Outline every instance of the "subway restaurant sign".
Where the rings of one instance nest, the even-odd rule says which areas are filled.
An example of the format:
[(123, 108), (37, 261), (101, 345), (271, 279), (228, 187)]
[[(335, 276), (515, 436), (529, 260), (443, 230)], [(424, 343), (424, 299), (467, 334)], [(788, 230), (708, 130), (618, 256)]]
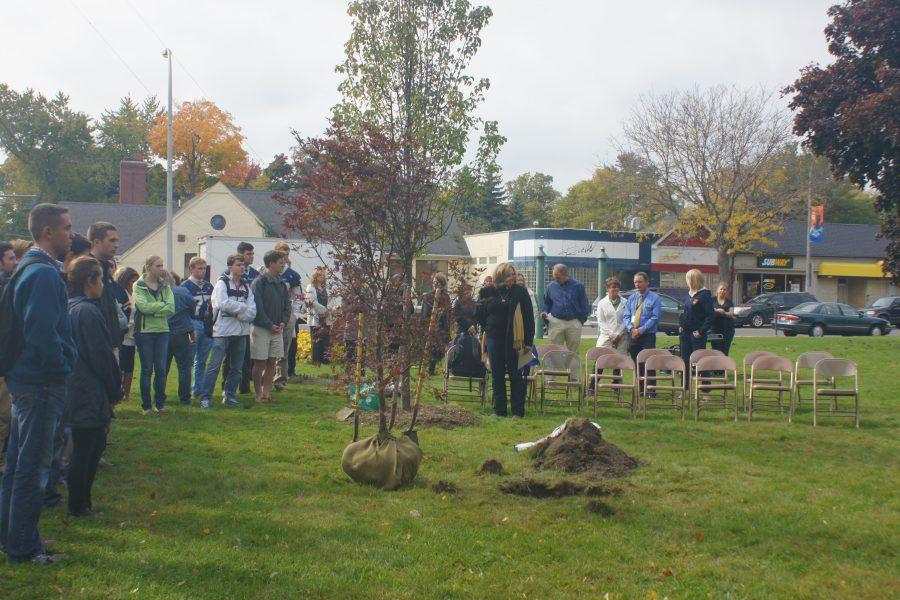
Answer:
[(793, 257), (757, 256), (757, 267), (760, 268), (789, 269), (793, 268)]

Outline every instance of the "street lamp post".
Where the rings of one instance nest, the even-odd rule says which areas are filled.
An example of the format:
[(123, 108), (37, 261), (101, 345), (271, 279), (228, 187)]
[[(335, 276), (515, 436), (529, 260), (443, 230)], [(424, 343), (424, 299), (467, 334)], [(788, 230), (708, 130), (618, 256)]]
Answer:
[(608, 275), (608, 268), (607, 266), (608, 256), (605, 251), (605, 247), (601, 247), (598, 259), (598, 297), (602, 296), (605, 288), (605, 282)]
[(545, 292), (545, 286), (546, 268), (545, 264), (546, 254), (544, 250), (544, 246), (540, 245), (535, 261), (535, 293), (537, 301), (539, 305), (538, 315), (535, 319), (535, 339), (544, 339), (544, 333), (543, 320), (540, 314), (544, 310), (543, 303)]
[(172, 51), (166, 47), (162, 56), (168, 60), (168, 103), (167, 126), (167, 167), (166, 190), (166, 267), (171, 271), (175, 270), (174, 261), (173, 234), (173, 172), (172, 168), (173, 156), (173, 104), (172, 81)]

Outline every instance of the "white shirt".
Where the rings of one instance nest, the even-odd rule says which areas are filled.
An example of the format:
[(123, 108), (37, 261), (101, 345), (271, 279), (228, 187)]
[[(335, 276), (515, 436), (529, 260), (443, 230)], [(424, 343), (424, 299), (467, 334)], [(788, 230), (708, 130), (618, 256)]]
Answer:
[[(252, 322), (256, 315), (256, 307), (254, 297), (249, 285), (242, 283), (236, 288), (234, 283), (229, 277), (226, 281), (220, 278), (215, 284), (211, 300), (215, 322), (213, 328), (213, 337), (224, 337), (249, 335), (252, 327)], [(229, 289), (243, 289), (247, 291), (247, 298), (240, 298), (227, 295)]]
[[(608, 296), (604, 296), (598, 303), (597, 308), (597, 320), (599, 332), (596, 347), (604, 347), (613, 348), (620, 352), (624, 353), (627, 345), (627, 338), (623, 322), (623, 315), (626, 303), (626, 299), (620, 296), (618, 308), (614, 307)], [(620, 335), (621, 337), (618, 345), (613, 345), (613, 340)]]

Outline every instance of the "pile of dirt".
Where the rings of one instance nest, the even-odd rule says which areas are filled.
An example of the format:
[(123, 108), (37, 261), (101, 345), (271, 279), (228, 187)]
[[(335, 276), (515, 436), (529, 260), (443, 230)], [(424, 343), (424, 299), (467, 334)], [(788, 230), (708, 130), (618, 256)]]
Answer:
[(504, 493), (537, 498), (557, 498), (569, 496), (583, 496), (594, 497), (614, 495), (620, 493), (619, 490), (600, 485), (587, 485), (565, 480), (552, 484), (529, 479), (507, 481), (501, 484), (500, 488)]
[[(463, 427), (471, 427), (479, 425), (479, 418), (477, 414), (469, 409), (451, 404), (420, 404), (416, 422), (416, 428), (439, 428), (448, 430)], [(404, 411), (398, 408), (394, 425), (395, 429), (405, 430), (409, 425), (413, 412)], [(378, 411), (360, 411), (360, 425), (378, 425)], [(354, 419), (350, 418), (346, 421), (352, 425)], [(388, 410), (387, 419), (390, 420), (390, 410)]]
[(503, 465), (498, 460), (490, 459), (485, 461), (481, 467), (476, 474), (479, 475), (493, 474), (494, 475), (501, 475), (503, 472)]
[(432, 485), (432, 489), (435, 493), (440, 494), (456, 494), (458, 490), (457, 486), (451, 482), (443, 480), (441, 480), (436, 483)]
[(602, 439), (599, 429), (587, 419), (572, 419), (561, 434), (555, 438), (541, 442), (533, 447), (534, 466), (541, 469), (556, 469), (571, 473), (577, 473), (593, 479), (621, 477), (640, 464), (638, 460), (628, 455), (618, 447)]

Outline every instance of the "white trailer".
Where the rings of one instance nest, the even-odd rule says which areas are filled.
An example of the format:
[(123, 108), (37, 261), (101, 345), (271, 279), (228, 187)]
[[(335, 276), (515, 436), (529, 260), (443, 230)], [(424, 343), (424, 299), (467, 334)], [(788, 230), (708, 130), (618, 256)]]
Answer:
[(323, 266), (330, 265), (330, 256), (329, 247), (322, 245), (315, 246), (298, 239), (290, 239), (258, 237), (203, 236), (198, 240), (198, 255), (205, 260), (209, 266), (210, 280), (213, 281), (227, 270), (227, 257), (237, 252), (237, 247), (240, 242), (248, 242), (254, 246), (255, 256), (253, 266), (259, 270), (263, 269), (263, 255), (273, 249), (278, 242), (287, 242), (291, 247), (290, 259), (292, 268), (299, 273), (305, 286), (310, 281), (310, 276), (316, 267)]

